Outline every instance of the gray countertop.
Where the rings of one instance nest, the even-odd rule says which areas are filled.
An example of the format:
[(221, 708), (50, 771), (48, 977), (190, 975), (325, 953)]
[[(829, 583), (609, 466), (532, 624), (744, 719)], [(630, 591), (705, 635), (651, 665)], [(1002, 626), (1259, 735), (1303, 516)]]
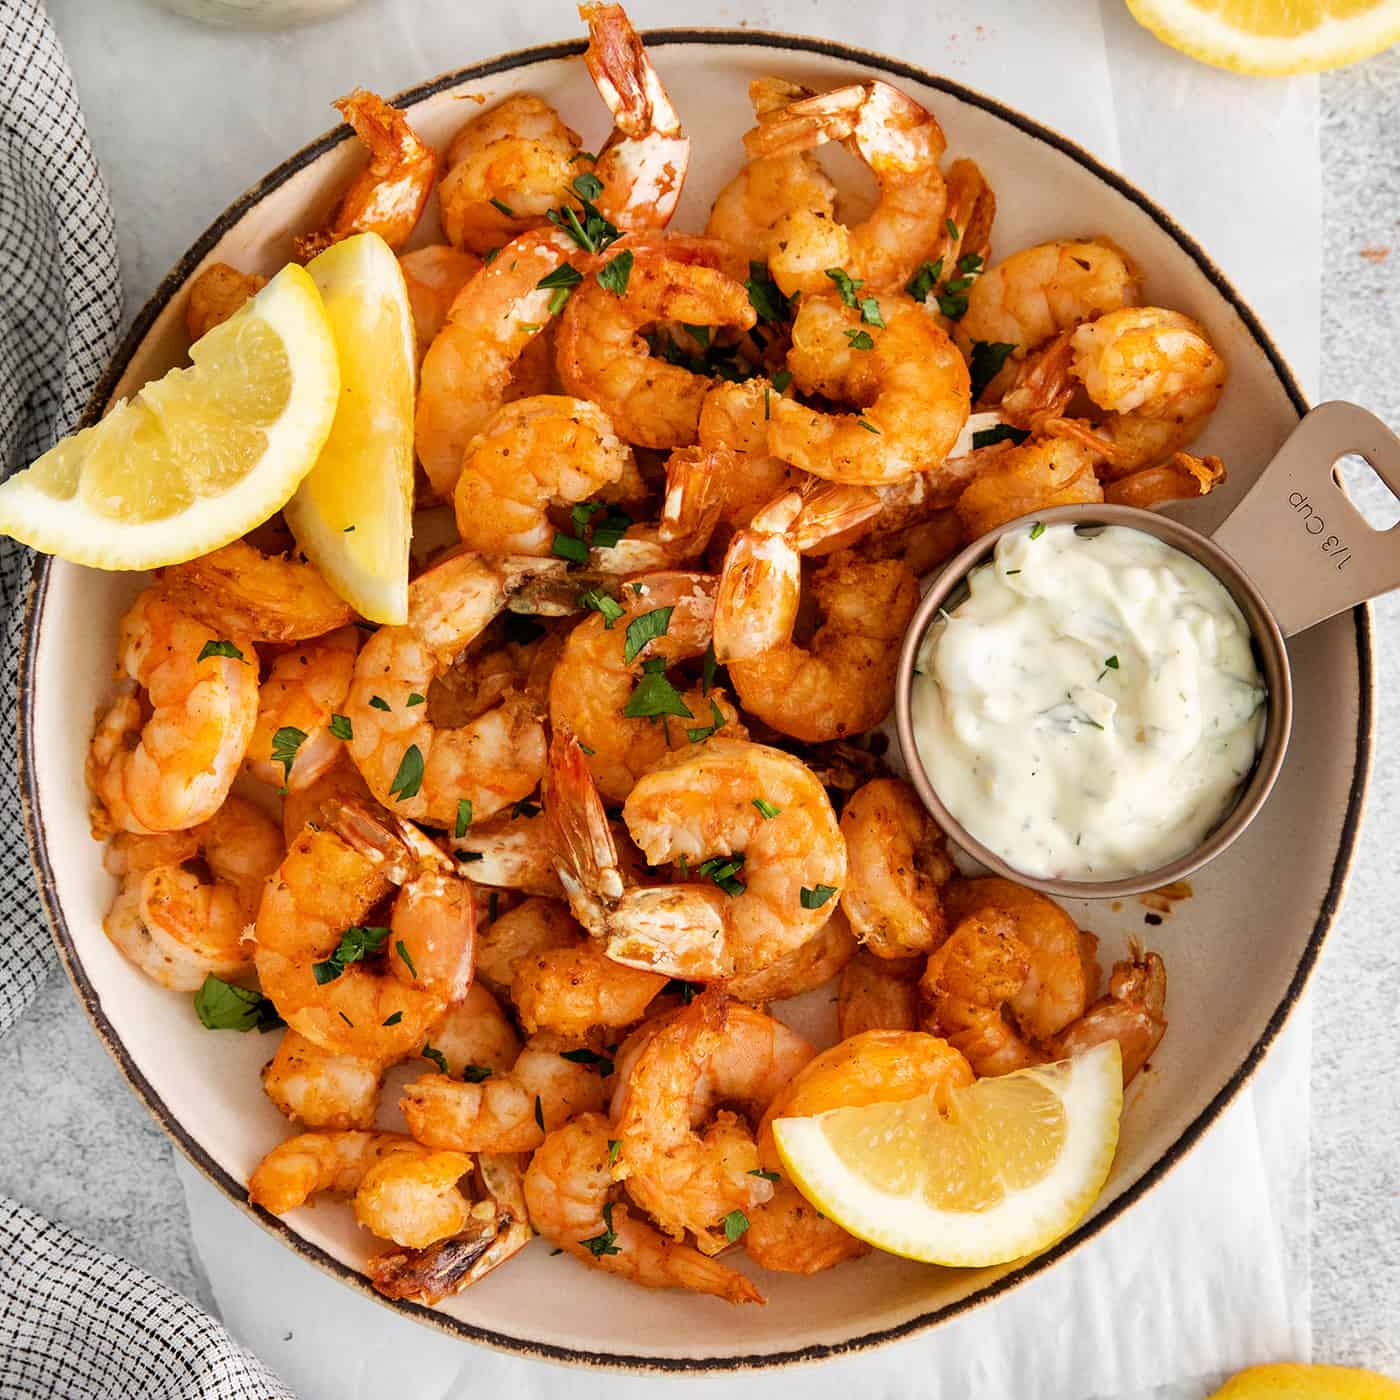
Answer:
[[(1400, 1163), (1395, 1130), (1400, 1121), (1400, 1077), (1394, 1068), (1400, 1022), (1400, 954), (1390, 925), (1400, 888), (1394, 852), (1400, 847), (1400, 704), (1391, 698), (1400, 665), (1400, 595), (1374, 606), (1377, 695), (1375, 774), (1345, 910), (1322, 955), (1311, 986), (1315, 1017), (1312, 1076), (1313, 1312), (1316, 1358), (1400, 1372)], [(0, 1167), (0, 1189), (140, 1265), (208, 1306), (208, 1289), (192, 1247), (184, 1199), (172, 1167), (172, 1147), (125, 1083), (89, 1027), (65, 979), (55, 972), (22, 1025), (0, 1045), (0, 1117), (8, 1126)], [(1400, 426), (1400, 140), (1400, 49), (1322, 79), (1322, 148), (1324, 233), (1322, 398), (1353, 398)], [(107, 146), (102, 122), (109, 76), (74, 59), (97, 150), (113, 185), (130, 306), (136, 305), (196, 229), (142, 241), (131, 233), (159, 211), (124, 209), (122, 160), (136, 152)], [(54, 21), (64, 41), (95, 14), (87, 0), (49, 0)], [(222, 205), (232, 190), (211, 193), (209, 209)], [(192, 172), (172, 172), (172, 179), (199, 178)], [(93, 46), (68, 46), (91, 56)]]

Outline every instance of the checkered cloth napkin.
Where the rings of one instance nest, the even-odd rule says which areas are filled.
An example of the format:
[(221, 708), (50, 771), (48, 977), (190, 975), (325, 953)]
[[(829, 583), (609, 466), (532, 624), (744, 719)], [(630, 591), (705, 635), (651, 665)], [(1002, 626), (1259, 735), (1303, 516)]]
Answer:
[[(40, 0), (0, 0), (0, 460), (6, 472), (27, 463), (74, 425), (116, 341), (121, 302), (115, 231), (107, 193), (91, 151), (70, 72)], [(291, 1400), (290, 1392), (197, 1306), (133, 1266), (92, 1246), (19, 1204), (0, 1197), (0, 1399), (139, 1400)], [(52, 963), (52, 948), (33, 886), (17, 791), (15, 727), (0, 724), (0, 1033), (24, 1034), (21, 1018)], [(4, 626), (0, 647), (0, 715), (15, 714), (17, 648), (31, 558), (16, 542), (0, 537), (0, 597)]]

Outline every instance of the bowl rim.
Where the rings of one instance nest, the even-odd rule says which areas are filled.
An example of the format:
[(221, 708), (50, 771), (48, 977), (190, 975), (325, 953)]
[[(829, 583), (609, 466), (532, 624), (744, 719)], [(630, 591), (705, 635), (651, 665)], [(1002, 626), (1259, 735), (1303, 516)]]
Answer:
[[(450, 1334), (525, 1358), (642, 1374), (695, 1374), (773, 1369), (863, 1352), (925, 1331), (997, 1298), (1045, 1270), (1115, 1221), (1182, 1160), (1252, 1075), (1300, 998), (1342, 901), (1354, 854), (1371, 770), (1374, 720), (1374, 679), (1369, 608), (1363, 603), (1352, 609), (1358, 664), (1358, 711), (1354, 765), (1331, 873), (1314, 925), (1284, 994), (1245, 1057), (1216, 1094), (1140, 1178), (1108, 1205), (1046, 1251), (953, 1303), (838, 1343), (814, 1343), (788, 1350), (713, 1356), (654, 1356), (599, 1352), (503, 1334), (418, 1304), (384, 1298), (371, 1287), (367, 1278), (247, 1199), (246, 1190), (195, 1141), (133, 1061), (105, 1014), (62, 913), (40, 817), (33, 744), (34, 669), (52, 559), (38, 555), (27, 588), (18, 666), (17, 748), (21, 805), (38, 894), (65, 970), (95, 1031), (142, 1102), (191, 1163), (236, 1206), (305, 1259), (376, 1302)], [(1253, 311), (1193, 237), (1141, 190), (1071, 139), (999, 100), (908, 62), (842, 42), (769, 30), (695, 26), (642, 30), (649, 48), (686, 45), (787, 50), (854, 63), (891, 77), (908, 79), (988, 113), (1066, 156), (1146, 214), (1192, 262), (1241, 320), (1302, 418), (1310, 408), (1289, 366)], [(99, 419), (131, 360), (161, 312), (226, 233), (263, 198), (352, 135), (343, 124), (310, 141), (246, 190), (219, 214), (162, 279), (138, 313), (97, 382), (77, 426), (87, 426)], [(451, 89), (521, 67), (583, 55), (587, 42), (578, 38), (521, 48), (448, 71), (396, 94), (390, 101), (405, 109)]]

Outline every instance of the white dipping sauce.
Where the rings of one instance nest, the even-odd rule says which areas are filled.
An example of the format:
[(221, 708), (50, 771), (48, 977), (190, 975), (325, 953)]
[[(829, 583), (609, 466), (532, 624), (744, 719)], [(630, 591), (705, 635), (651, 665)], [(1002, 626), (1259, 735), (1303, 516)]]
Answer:
[(970, 833), (1016, 868), (1034, 876), (1105, 881), (1143, 873), (1191, 851), (1226, 813), (1255, 760), (1265, 729), (1267, 693), (1252, 652), (1248, 625), (1225, 587), (1202, 565), (1143, 531), (1116, 526), (1080, 536), (1072, 525), (1028, 525), (1000, 538), (992, 561), (970, 573), (968, 599), (932, 624), (921, 649), (910, 702), (919, 756), (942, 802)]

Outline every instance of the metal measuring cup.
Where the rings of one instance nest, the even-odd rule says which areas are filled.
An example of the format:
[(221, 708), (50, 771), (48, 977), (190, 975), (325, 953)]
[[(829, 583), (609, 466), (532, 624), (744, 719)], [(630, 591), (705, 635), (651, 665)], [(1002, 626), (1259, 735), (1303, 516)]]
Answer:
[[(1396, 496), (1400, 498), (1400, 438), (1370, 412), (1346, 402), (1322, 403), (1305, 416), (1231, 515), (1209, 537), (1171, 518), (1137, 507), (1087, 504), (1053, 508), (1003, 524), (972, 543), (944, 566), (915, 613), (903, 643), (896, 679), (895, 710), (897, 734), (913, 786), (942, 829), (971, 856), (997, 874), (1044, 893), (1076, 898), (1121, 898), (1160, 887), (1189, 875), (1229, 847), (1260, 811), (1282, 767), (1292, 722), (1292, 685), (1285, 639), (1360, 603), (1400, 586), (1400, 525), (1384, 532), (1373, 530), (1345, 495), (1334, 471), (1337, 460), (1350, 452), (1362, 456)], [(1251, 629), (1256, 657), (1268, 690), (1266, 729), (1255, 763), (1228, 812), (1197, 847), (1166, 864), (1128, 877), (1099, 881), (1037, 877), (1022, 872), (970, 834), (942, 803), (918, 755), (910, 705), (916, 662), (927, 631), (941, 609), (953, 610), (966, 595), (968, 573), (989, 560), (1000, 537), (1033, 519), (1047, 525), (1124, 526), (1150, 534), (1202, 564), (1229, 591)]]

